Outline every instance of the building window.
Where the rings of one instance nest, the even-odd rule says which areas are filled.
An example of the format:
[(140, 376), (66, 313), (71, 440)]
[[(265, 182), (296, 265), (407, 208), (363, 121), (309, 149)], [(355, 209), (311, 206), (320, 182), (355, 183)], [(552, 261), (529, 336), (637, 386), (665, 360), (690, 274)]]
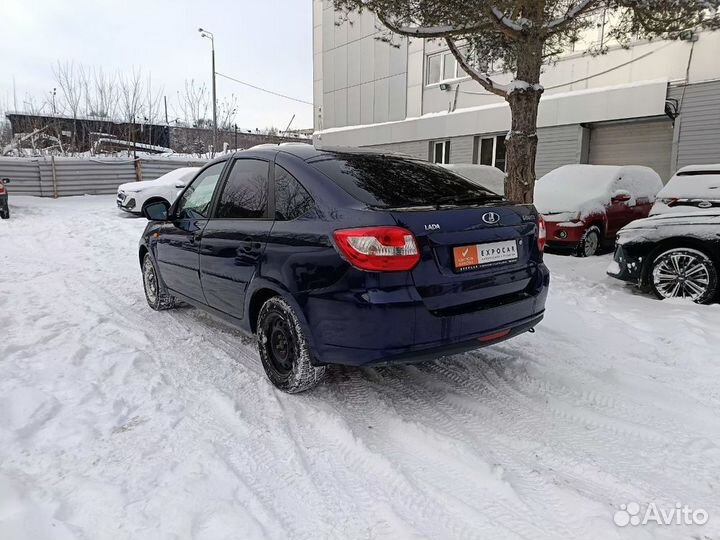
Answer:
[(498, 135), (490, 137), (475, 137), (474, 146), (474, 163), (493, 166), (503, 171), (506, 171), (506, 154), (505, 135)]
[(427, 84), (432, 84), (440, 82), (442, 73), (442, 55), (437, 54), (428, 57), (427, 62)]
[(433, 163), (444, 164), (450, 163), (450, 140), (444, 141), (439, 141), (431, 143), (431, 159)]
[[(465, 77), (465, 73), (459, 65), (451, 52), (445, 51), (427, 56), (426, 85), (437, 84), (447, 80), (452, 80)], [(467, 54), (467, 49), (464, 47), (458, 50), (463, 55)]]

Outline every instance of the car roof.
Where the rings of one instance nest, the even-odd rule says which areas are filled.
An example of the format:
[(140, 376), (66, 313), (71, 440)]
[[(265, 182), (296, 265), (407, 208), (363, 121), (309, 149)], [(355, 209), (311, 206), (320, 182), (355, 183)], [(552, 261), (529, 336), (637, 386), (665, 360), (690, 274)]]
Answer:
[(682, 173), (695, 172), (700, 172), (710, 174), (720, 174), (720, 164), (707, 164), (703, 165), (691, 165), (685, 166), (678, 170), (675, 175), (678, 175)]
[(240, 156), (246, 152), (271, 157), (280, 152), (292, 155), (306, 161), (312, 160), (316, 158), (338, 154), (374, 155), (381, 156), (393, 156), (408, 159), (418, 159), (413, 156), (395, 152), (380, 151), (376, 149), (348, 147), (328, 147), (318, 148), (310, 144), (304, 143), (283, 143), (279, 144), (263, 144), (254, 146), (250, 148), (219, 156), (209, 163), (220, 162), (234, 156)]

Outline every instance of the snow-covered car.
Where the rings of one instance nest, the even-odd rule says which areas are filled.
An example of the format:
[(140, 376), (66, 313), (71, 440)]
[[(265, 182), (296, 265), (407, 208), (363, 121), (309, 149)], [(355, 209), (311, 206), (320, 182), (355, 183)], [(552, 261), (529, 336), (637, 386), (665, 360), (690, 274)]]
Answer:
[(0, 181), (0, 218), (5, 219), (9, 219), (10, 215), (8, 199), (8, 193), (5, 187), (6, 184), (10, 183), (10, 179), (6, 178), (2, 178)]
[(154, 180), (126, 183), (118, 186), (116, 204), (121, 210), (136, 214), (142, 214), (143, 210), (147, 205), (162, 202), (169, 208), (186, 185), (198, 171), (200, 167), (180, 167)]
[(506, 173), (493, 166), (476, 164), (444, 164), (442, 166), (480, 186), (500, 195), (505, 195), (504, 186)]
[(659, 298), (688, 298), (698, 303), (708, 303), (717, 298), (720, 269), (720, 207), (715, 209), (667, 213), (636, 221), (621, 229), (618, 233), (614, 259), (606, 271), (610, 276), (648, 288)]
[(657, 199), (649, 215), (656, 215), (671, 212), (680, 212), (684, 213), (688, 211), (715, 208), (720, 208), (720, 163), (711, 165), (692, 165), (681, 168), (668, 182), (658, 194)]
[(658, 193), (662, 187), (662, 182), (658, 174), (650, 168), (642, 166), (620, 166), (575, 164), (560, 167), (548, 173), (536, 182), (534, 194), (535, 206), (545, 219), (547, 230), (547, 248), (573, 251), (580, 256), (593, 256), (602, 248), (611, 246), (619, 229), (635, 220), (647, 217)]

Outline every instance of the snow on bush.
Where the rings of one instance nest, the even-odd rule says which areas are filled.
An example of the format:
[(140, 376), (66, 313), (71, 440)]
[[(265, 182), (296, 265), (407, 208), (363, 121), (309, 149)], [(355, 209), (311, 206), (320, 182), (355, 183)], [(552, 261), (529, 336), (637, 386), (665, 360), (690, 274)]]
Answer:
[(560, 167), (543, 176), (535, 184), (535, 205), (542, 214), (562, 214), (562, 220), (567, 220), (569, 215), (579, 220), (594, 213), (602, 213), (610, 205), (613, 194), (619, 192), (628, 192), (631, 198), (628, 204), (632, 205), (639, 199), (648, 199), (652, 204), (662, 186), (662, 182), (658, 174), (650, 168), (642, 166), (619, 166), (574, 164)]

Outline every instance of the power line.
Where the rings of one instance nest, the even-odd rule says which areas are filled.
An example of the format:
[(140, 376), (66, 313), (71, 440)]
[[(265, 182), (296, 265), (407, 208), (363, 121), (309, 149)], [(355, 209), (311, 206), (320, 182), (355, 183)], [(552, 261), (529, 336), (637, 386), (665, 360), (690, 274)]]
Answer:
[[(581, 82), (595, 78), (616, 70), (643, 59), (673, 44), (673, 42), (669, 42), (660, 47), (645, 53), (639, 56), (600, 72), (595, 73), (585, 77), (558, 84), (550, 86), (544, 88), (544, 90), (550, 90), (572, 85)], [(489, 92), (476, 92), (460, 90), (460, 93), (471, 95), (495, 95)]]
[(257, 90), (271, 94), (280, 97), (301, 103), (313, 106), (313, 103), (297, 98), (293, 97), (270, 90), (237, 79), (223, 74), (216, 71), (216, 75)]

